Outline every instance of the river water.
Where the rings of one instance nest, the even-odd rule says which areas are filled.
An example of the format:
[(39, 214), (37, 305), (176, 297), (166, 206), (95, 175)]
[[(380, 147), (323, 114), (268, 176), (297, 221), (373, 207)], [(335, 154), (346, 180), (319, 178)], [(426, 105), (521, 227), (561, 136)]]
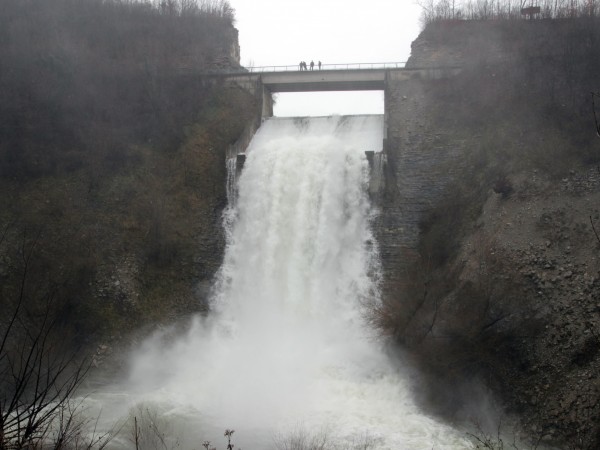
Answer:
[[(303, 434), (324, 436), (339, 448), (406, 449), (462, 449), (471, 447), (464, 434), (422, 413), (412, 400), (410, 375), (401, 362), (387, 355), (384, 345), (365, 324), (365, 308), (378, 300), (380, 267), (376, 243), (370, 228), (373, 213), (366, 191), (370, 174), (364, 150), (381, 150), (383, 138), (383, 115), (309, 118), (273, 118), (264, 122), (248, 148), (245, 164), (224, 221), (228, 240), (223, 264), (215, 284), (211, 312), (206, 318), (195, 318), (183, 336), (169, 338), (159, 332), (133, 353), (128, 381), (91, 397), (109, 418), (122, 421), (129, 414), (154, 423), (170, 447), (178, 440), (180, 448), (199, 448), (202, 441), (209, 440), (218, 448), (226, 448), (222, 430), (233, 427), (236, 446), (248, 450), (276, 448), (274, 442)], [(131, 446), (131, 439), (120, 437), (112, 445)]]

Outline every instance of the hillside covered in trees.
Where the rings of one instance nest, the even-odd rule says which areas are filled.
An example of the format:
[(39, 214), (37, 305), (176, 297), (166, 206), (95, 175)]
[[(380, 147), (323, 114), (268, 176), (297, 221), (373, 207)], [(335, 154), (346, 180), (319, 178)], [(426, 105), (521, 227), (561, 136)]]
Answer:
[(253, 96), (206, 77), (214, 69), (239, 68), (239, 49), (232, 8), (226, 0), (167, 0), (158, 2), (119, 0), (3, 0), (0, 10), (0, 312), (0, 448), (34, 448), (42, 441), (53, 448), (103, 448), (103, 437), (84, 435), (71, 398), (91, 368), (101, 366), (114, 345), (146, 325), (167, 323), (184, 314), (203, 310), (222, 251), (221, 212), (226, 203), (225, 152), (256, 114)]
[(220, 211), (225, 203), (225, 148), (235, 140), (254, 113), (254, 98), (238, 90), (224, 88), (202, 74), (219, 67), (239, 67), (239, 50), (233, 12), (227, 1), (182, 1), (150, 2), (85, 0), (5, 0), (0, 11), (0, 219), (0, 308), (8, 312), (21, 297), (32, 315), (48, 291), (56, 292), (53, 303), (60, 321), (81, 342), (114, 338), (125, 328), (131, 329), (152, 321), (169, 320), (181, 312), (200, 308), (221, 253)]

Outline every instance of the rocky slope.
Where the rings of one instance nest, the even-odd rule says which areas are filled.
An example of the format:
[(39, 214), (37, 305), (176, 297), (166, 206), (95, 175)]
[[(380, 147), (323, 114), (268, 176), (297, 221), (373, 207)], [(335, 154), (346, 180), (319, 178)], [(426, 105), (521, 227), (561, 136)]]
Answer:
[(507, 415), (517, 416), (530, 439), (554, 443), (561, 448), (594, 449), (600, 447), (600, 315), (599, 242), (592, 226), (600, 230), (600, 176), (596, 166), (600, 145), (594, 134), (589, 92), (598, 89), (593, 67), (600, 50), (594, 38), (600, 30), (598, 22), (561, 20), (532, 23), (521, 21), (443, 22), (429, 25), (413, 44), (410, 67), (462, 66), (460, 75), (436, 79), (414, 78), (389, 85), (388, 152), (387, 185), (377, 229), (385, 271), (384, 302), (372, 319), (378, 327), (402, 345), (434, 381), (426, 387), (425, 402), (444, 415), (478, 420), (474, 412), (482, 384), (493, 392)]
[(476, 242), (486, 235), (490, 252), (498, 252), (511, 270), (495, 276), (510, 276), (511, 281), (522, 286), (522, 294), (517, 301), (528, 302), (531, 313), (523, 323), (519, 369), (507, 372), (504, 391), (523, 416), (523, 421), (533, 434), (546, 434), (553, 437), (566, 437), (568, 442), (583, 448), (593, 448), (598, 442), (598, 425), (600, 390), (600, 287), (600, 263), (598, 259), (600, 247), (592, 226), (600, 217), (600, 178), (596, 168), (573, 170), (557, 183), (538, 173), (524, 173), (515, 177), (515, 193), (504, 201), (499, 194), (490, 194), (483, 209), (477, 232), (465, 242), (463, 257), (468, 263), (478, 259), (473, 254), (482, 251)]

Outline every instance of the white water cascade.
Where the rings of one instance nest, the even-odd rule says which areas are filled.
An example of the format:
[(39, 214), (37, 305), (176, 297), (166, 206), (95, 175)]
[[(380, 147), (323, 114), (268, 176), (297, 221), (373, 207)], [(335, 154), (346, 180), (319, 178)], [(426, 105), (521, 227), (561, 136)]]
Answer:
[(274, 449), (273, 435), (283, 435), (300, 427), (311, 433), (326, 430), (336, 447), (347, 449), (367, 435), (373, 449), (462, 449), (471, 447), (463, 434), (421, 413), (412, 401), (409, 379), (402, 367), (385, 354), (384, 346), (364, 322), (365, 305), (377, 300), (379, 268), (377, 250), (370, 228), (370, 207), (366, 190), (369, 173), (364, 150), (381, 150), (383, 129), (383, 116), (340, 116), (304, 119), (274, 118), (264, 122), (250, 145), (238, 185), (238, 197), (227, 218), (228, 245), (209, 316), (195, 321), (185, 336), (166, 344), (158, 338), (148, 340), (134, 357), (127, 395), (114, 401), (126, 409), (139, 400), (157, 405), (161, 414), (175, 422), (185, 437), (180, 448), (199, 448), (202, 441), (210, 439), (215, 447), (222, 448), (224, 428), (235, 428), (234, 442), (244, 450)]

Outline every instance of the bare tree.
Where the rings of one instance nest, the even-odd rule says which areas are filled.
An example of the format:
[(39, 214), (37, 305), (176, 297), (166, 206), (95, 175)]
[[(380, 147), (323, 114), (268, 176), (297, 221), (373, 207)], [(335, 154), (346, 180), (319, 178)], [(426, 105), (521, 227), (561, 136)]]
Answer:
[[(31, 269), (35, 256), (39, 234), (30, 244), (24, 238), (20, 251), (22, 265), (19, 277), (19, 286), (14, 301), (4, 298), (3, 305), (13, 304), (12, 310), (0, 323), (0, 449), (11, 449), (34, 448), (54, 442), (53, 449), (63, 448), (81, 437), (81, 422), (76, 421), (72, 397), (87, 373), (89, 366), (86, 362), (77, 361), (74, 352), (63, 352), (57, 335), (59, 318), (54, 307), (58, 299), (58, 287), (46, 288), (40, 298), (31, 298), (36, 294)], [(101, 442), (93, 438), (94, 444), (87, 443), (87, 449)], [(6, 239), (6, 228), (0, 240), (0, 246)], [(30, 308), (33, 303), (36, 307)]]
[(507, 19), (520, 19), (522, 9), (534, 6), (539, 7), (539, 12), (535, 15), (540, 18), (593, 17), (598, 17), (598, 0), (540, 0), (534, 1), (524, 0), (420, 0), (416, 2), (422, 7), (422, 18), (424, 23), (430, 23), (436, 21), (462, 18), (460, 19), (482, 20), (502, 18)]
[(600, 92), (598, 93), (593, 92), (591, 93), (592, 101), (592, 108), (594, 117), (596, 132), (599, 137), (600, 137), (600, 124), (597, 111), (596, 104), (596, 98), (600, 99)]

